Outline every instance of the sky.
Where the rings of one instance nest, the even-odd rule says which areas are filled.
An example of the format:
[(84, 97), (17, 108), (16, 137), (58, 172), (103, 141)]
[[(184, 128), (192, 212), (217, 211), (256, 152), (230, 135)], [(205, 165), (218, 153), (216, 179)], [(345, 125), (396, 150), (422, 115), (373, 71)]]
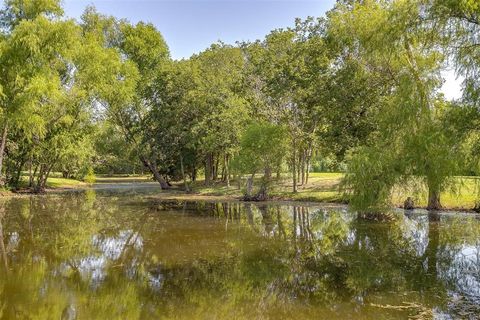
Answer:
[(102, 13), (112, 15), (118, 18), (125, 18), (134, 23), (141, 21), (153, 23), (163, 35), (170, 49), (172, 58), (177, 59), (186, 58), (207, 48), (213, 43), (219, 40), (231, 44), (237, 41), (261, 39), (273, 29), (292, 26), (296, 17), (305, 18), (309, 16), (320, 16), (333, 7), (335, 0), (215, 0), (179, 0), (175, 1), (159, 0), (64, 0), (65, 15), (75, 18), (79, 18), (87, 5), (92, 4)]
[[(293, 26), (295, 18), (305, 18), (309, 16), (322, 16), (334, 6), (335, 0), (178, 0), (174, 1), (170, 0), (63, 0), (66, 15), (73, 18), (79, 18), (87, 5), (94, 5), (99, 12), (128, 20), (133, 23), (140, 21), (150, 22), (154, 24), (164, 37), (169, 47), (173, 59), (179, 59), (186, 58), (207, 48), (213, 43), (220, 40), (229, 44), (233, 44), (237, 41), (243, 41), (261, 39), (273, 29)], [(461, 97), (461, 80), (457, 79), (453, 71), (448, 71), (443, 73), (445, 80), (442, 90), (447, 99), (455, 99)]]

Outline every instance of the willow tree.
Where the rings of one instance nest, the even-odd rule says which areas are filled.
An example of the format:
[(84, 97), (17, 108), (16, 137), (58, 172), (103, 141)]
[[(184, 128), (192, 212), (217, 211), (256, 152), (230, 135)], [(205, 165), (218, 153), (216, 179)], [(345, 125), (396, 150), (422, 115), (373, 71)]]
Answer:
[(480, 101), (480, 32), (480, 3), (475, 0), (424, 0), (430, 20), (435, 21), (435, 26), (443, 36), (443, 44), (454, 65), (456, 72), (464, 77), (464, 95), (468, 102), (475, 104), (478, 108)]
[(62, 80), (70, 68), (70, 63), (77, 41), (78, 31), (73, 21), (59, 19), (63, 12), (58, 0), (48, 0), (40, 2), (32, 0), (7, 0), (0, 16), (0, 46), (0, 72), (2, 76), (0, 80), (1, 93), (0, 98), (1, 118), (0, 171), (4, 185), (3, 167), (5, 150), (9, 137), (9, 132), (13, 129), (23, 131), (28, 139), (45, 135), (47, 123), (39, 115), (44, 111), (44, 107), (59, 99), (62, 94)]
[(0, 18), (2, 27), (2, 49), (0, 55), (0, 66), (3, 76), (0, 80), (3, 94), (0, 100), (2, 110), (1, 119), (3, 123), (3, 137), (0, 149), (0, 168), (3, 164), (3, 155), (8, 148), (7, 176), (14, 187), (18, 184), (22, 170), (27, 163), (30, 170), (30, 186), (38, 192), (44, 189), (50, 172), (61, 169), (67, 166), (85, 167), (89, 165), (93, 156), (92, 125), (93, 117), (99, 97), (115, 96), (118, 101), (128, 101), (127, 97), (113, 83), (128, 83), (122, 71), (117, 67), (122, 65), (121, 57), (115, 49), (104, 48), (99, 39), (99, 33), (62, 16), (62, 10), (58, 1), (19, 1), (13, 0), (7, 2)]
[(449, 179), (457, 170), (457, 160), (460, 141), (449, 139), (449, 134), (441, 124), (442, 114), (440, 106), (445, 106), (437, 97), (438, 90), (441, 83), (440, 73), (445, 59), (438, 47), (439, 35), (433, 26), (423, 15), (421, 1), (403, 1), (381, 2), (369, 1), (347, 5), (339, 4), (330, 16), (330, 31), (336, 36), (345, 38), (356, 45), (357, 49), (364, 57), (370, 69), (381, 76), (390, 87), (389, 93), (382, 98), (382, 105), (375, 119), (378, 123), (378, 129), (370, 135), (366, 143), (355, 151), (351, 159), (345, 182), (347, 189), (352, 195), (352, 204), (359, 209), (368, 209), (377, 208), (389, 202), (392, 189), (399, 184), (405, 185), (418, 177), (424, 181), (428, 189), (428, 209), (437, 209), (441, 207), (440, 194), (448, 185)]
[(468, 149), (467, 156), (469, 170), (465, 173), (472, 174), (478, 174), (479, 163), (478, 158), (480, 147), (480, 143), (478, 127), (480, 99), (480, 2), (473, 0), (465, 0), (449, 1), (431, 0), (425, 2), (426, 10), (431, 20), (435, 22), (436, 27), (443, 37), (442, 46), (446, 54), (449, 56), (450, 64), (454, 67), (456, 74), (463, 78), (463, 91), (462, 102), (465, 106), (475, 108), (478, 112), (472, 114), (467, 123), (477, 122), (476, 124), (471, 127), (466, 145)]

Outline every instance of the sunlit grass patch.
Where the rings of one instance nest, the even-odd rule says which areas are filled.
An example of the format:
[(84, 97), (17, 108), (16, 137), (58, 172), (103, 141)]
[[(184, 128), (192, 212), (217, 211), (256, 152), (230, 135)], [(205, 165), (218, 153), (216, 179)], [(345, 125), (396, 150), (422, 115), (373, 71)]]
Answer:
[[(443, 207), (447, 209), (470, 209), (474, 208), (476, 200), (478, 199), (480, 178), (476, 177), (459, 177), (453, 177), (449, 187), (441, 193), (440, 199)], [(402, 206), (407, 197), (413, 197), (416, 206), (421, 207), (426, 207), (428, 200), (428, 191), (424, 185), (411, 186), (397, 187), (392, 193), (392, 204), (396, 206)]]
[(322, 172), (320, 173), (316, 172), (313, 172), (309, 173), (309, 175), (310, 180), (312, 178), (331, 179), (340, 179), (344, 177), (344, 173), (328, 172)]
[(154, 182), (154, 181), (150, 175), (96, 175), (96, 183), (123, 183), (144, 182)]
[(80, 187), (88, 185), (85, 182), (77, 180), (72, 179), (58, 178), (48, 178), (47, 183), (48, 184), (46, 184), (48, 188), (65, 188)]
[[(304, 185), (298, 184), (298, 192), (292, 193), (292, 178), (286, 174), (282, 175), (281, 179), (272, 181), (270, 194), (272, 199), (319, 202), (348, 203), (348, 197), (343, 194), (339, 187), (344, 175), (343, 173), (310, 173), (308, 184)], [(442, 204), (445, 209), (461, 209), (465, 210), (472, 209), (475, 205), (479, 188), (480, 179), (476, 177), (454, 177), (452, 186), (441, 194), (441, 200)], [(244, 195), (245, 176), (242, 180), (240, 189), (237, 180), (231, 180), (231, 187), (226, 187), (226, 184), (218, 181), (214, 182), (209, 186), (205, 186), (203, 180), (195, 181), (191, 186), (193, 191), (200, 195), (220, 196), (240, 198)], [(410, 185), (408, 186), (394, 188), (391, 200), (393, 206), (401, 207), (407, 197), (414, 197), (416, 207), (427, 207), (427, 191), (425, 187), (420, 185)], [(260, 185), (260, 176), (257, 176), (254, 181), (254, 193)]]
[(290, 192), (277, 193), (273, 193), (272, 196), (274, 199), (277, 198), (287, 200), (303, 201), (320, 202), (332, 202), (337, 203), (345, 201), (341, 193), (334, 191), (301, 191), (296, 193)]

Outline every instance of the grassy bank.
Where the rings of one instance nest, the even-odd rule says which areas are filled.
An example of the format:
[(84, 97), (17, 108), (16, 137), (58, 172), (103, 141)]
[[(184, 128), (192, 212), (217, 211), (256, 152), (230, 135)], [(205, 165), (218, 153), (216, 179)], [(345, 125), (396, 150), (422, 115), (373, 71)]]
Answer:
[[(78, 189), (85, 188), (90, 185), (80, 180), (62, 178), (60, 173), (53, 173), (47, 180), (46, 185), (47, 191), (51, 190), (74, 189)], [(15, 194), (29, 192), (28, 181), (28, 176), (25, 175), (21, 177), (19, 188), (15, 192), (11, 190), (2, 190), (1, 194), (4, 196), (13, 195)]]
[[(340, 173), (311, 173), (308, 184), (298, 186), (298, 193), (291, 192), (292, 186), (291, 181), (288, 177), (284, 177), (280, 180), (272, 182), (270, 194), (273, 200), (290, 200), (320, 202), (341, 202), (343, 199), (338, 187), (343, 175)], [(232, 181), (230, 187), (227, 187), (225, 183), (219, 182), (215, 182), (209, 186), (205, 186), (203, 180), (199, 180), (191, 185), (192, 191), (197, 194), (203, 195), (220, 196), (239, 198), (243, 196), (244, 190), (245, 179), (243, 179), (240, 187), (237, 181)], [(260, 185), (260, 179), (256, 178), (254, 182), (254, 187)]]
[[(311, 173), (308, 184), (304, 185), (299, 185), (297, 194), (292, 192), (292, 183), (290, 178), (284, 177), (280, 180), (272, 183), (271, 196), (273, 200), (287, 200), (311, 202), (320, 202), (347, 203), (348, 199), (343, 195), (339, 187), (344, 174), (340, 173)], [(451, 188), (441, 194), (442, 205), (445, 209), (460, 210), (469, 210), (474, 207), (478, 192), (478, 183), (480, 183), (480, 178), (476, 177), (455, 177)], [(203, 181), (201, 180), (192, 184), (192, 191), (197, 195), (231, 198), (238, 198), (242, 197), (244, 191), (243, 187), (239, 187), (237, 181), (232, 181), (231, 186), (227, 187), (225, 183), (218, 182), (214, 183), (210, 186), (205, 186)], [(393, 206), (399, 207), (403, 205), (404, 200), (409, 196), (414, 198), (416, 207), (426, 207), (427, 203), (427, 190), (421, 185), (414, 185), (404, 188), (396, 188), (392, 194), (392, 202)], [(256, 178), (254, 185), (258, 186), (260, 181)]]
[(46, 184), (47, 188), (54, 189), (66, 189), (87, 187), (89, 185), (88, 184), (82, 181), (77, 180), (73, 179), (59, 178), (55, 177), (51, 177), (50, 179), (49, 177)]
[[(311, 173), (307, 184), (298, 186), (298, 192), (293, 194), (291, 179), (287, 176), (272, 182), (270, 195), (272, 200), (283, 201), (290, 201), (336, 203), (347, 203), (348, 199), (340, 192), (340, 184), (344, 175), (340, 173)], [(173, 188), (167, 192), (163, 192), (158, 196), (165, 199), (182, 199), (199, 200), (203, 199), (214, 200), (231, 200), (240, 199), (244, 193), (245, 177), (239, 186), (238, 181), (233, 180), (228, 188), (224, 182), (214, 182), (209, 186), (205, 186), (204, 181), (200, 179), (190, 185), (192, 193), (187, 194), (183, 192), (183, 184), (179, 182), (173, 184)], [(445, 209), (471, 210), (475, 205), (479, 189), (480, 177), (455, 177), (451, 188), (441, 194), (441, 202)], [(408, 196), (413, 197), (417, 207), (425, 207), (427, 203), (427, 192), (424, 187), (411, 185), (405, 188), (396, 188), (392, 194), (392, 205), (400, 207)], [(106, 176), (98, 175), (95, 183), (106, 184), (139, 183), (155, 183), (150, 176), (137, 175), (133, 176)], [(61, 178), (61, 174), (55, 174), (47, 180), (47, 188), (51, 190), (82, 188), (89, 187), (87, 183), (78, 180)], [(260, 183), (260, 178), (255, 178), (254, 187), (258, 187)], [(3, 196), (9, 193), (3, 191)], [(25, 187), (27, 182), (24, 176)]]

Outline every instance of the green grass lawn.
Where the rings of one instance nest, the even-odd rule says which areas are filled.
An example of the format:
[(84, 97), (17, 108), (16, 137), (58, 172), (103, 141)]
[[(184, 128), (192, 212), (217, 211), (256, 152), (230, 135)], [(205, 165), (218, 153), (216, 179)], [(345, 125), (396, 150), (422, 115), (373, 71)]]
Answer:
[[(88, 186), (89, 184), (83, 181), (74, 179), (69, 179), (63, 178), (61, 172), (52, 172), (49, 177), (47, 181), (47, 188), (57, 189), (60, 188), (79, 188)], [(95, 183), (122, 183), (145, 182), (153, 182), (150, 176), (140, 175), (116, 175), (112, 176), (102, 175), (95, 175)], [(28, 172), (23, 172), (22, 174), (20, 187), (26, 188), (28, 185)]]
[[(88, 186), (85, 182), (74, 179), (70, 179), (62, 178), (61, 173), (53, 172), (47, 180), (46, 187), (51, 189), (66, 188), (78, 188)], [(20, 188), (28, 188), (28, 173), (24, 173), (21, 178), (20, 183)]]
[[(281, 200), (309, 201), (316, 202), (324, 202), (347, 203), (348, 199), (344, 196), (339, 187), (344, 174), (342, 173), (310, 173), (309, 182), (305, 185), (299, 185), (297, 194), (292, 192), (292, 179), (285, 175), (281, 180), (272, 182), (271, 193), (272, 199)], [(474, 208), (480, 186), (480, 178), (476, 177), (455, 177), (454, 182), (452, 187), (441, 194), (441, 201), (443, 206), (447, 209), (455, 209), (466, 210)], [(201, 195), (205, 195), (235, 197), (242, 197), (244, 190), (244, 186), (245, 177), (242, 182), (242, 187), (239, 189), (237, 181), (232, 181), (230, 187), (226, 187), (225, 183), (215, 182), (210, 186), (203, 186), (203, 179), (192, 184), (193, 191)], [(426, 189), (418, 186), (415, 187), (411, 186), (406, 188), (396, 188), (392, 193), (392, 206), (402, 206), (405, 199), (410, 196), (414, 198), (416, 206), (422, 207), (426, 207), (427, 203), (427, 193)], [(261, 180), (257, 177), (254, 182), (254, 186), (258, 186)]]
[(154, 182), (154, 180), (150, 177), (152, 176), (144, 175), (96, 175), (96, 183), (123, 183), (144, 182)]
[(88, 185), (88, 184), (82, 181), (71, 179), (69, 179), (52, 177), (47, 179), (47, 188), (68, 188), (83, 187)]
[[(304, 185), (299, 185), (297, 194), (292, 192), (292, 181), (288, 176), (284, 176), (279, 180), (273, 182), (271, 188), (271, 195), (273, 199), (284, 200), (312, 201), (321, 202), (342, 202), (343, 198), (338, 188), (339, 183), (343, 177), (343, 173), (311, 173), (308, 184)], [(204, 195), (240, 197), (243, 195), (246, 176), (242, 180), (242, 185), (239, 189), (238, 181), (233, 180), (228, 188), (225, 183), (218, 182), (214, 182), (209, 186), (204, 186), (204, 180), (198, 180), (192, 184), (192, 190), (197, 193)], [(254, 179), (254, 188), (259, 186), (260, 182), (260, 177)]]
[[(150, 176), (140, 175), (133, 175), (129, 176), (121, 175), (116, 176), (96, 175), (95, 178), (95, 183), (131, 183), (150, 182), (154, 182)], [(61, 176), (55, 175), (53, 177), (49, 177), (47, 181), (47, 188), (66, 188), (81, 187), (88, 186), (88, 183), (81, 181), (73, 179), (69, 179), (61, 178)]]
[[(476, 202), (479, 197), (480, 179), (479, 177), (455, 177), (451, 186), (441, 194), (441, 203), (445, 208), (454, 209), (472, 209), (475, 205)], [(409, 196), (413, 197), (417, 206), (425, 207), (427, 204), (427, 191), (425, 187), (419, 186), (421, 187), (416, 187), (396, 188), (392, 195), (392, 203), (397, 206), (401, 206), (406, 198)]]

